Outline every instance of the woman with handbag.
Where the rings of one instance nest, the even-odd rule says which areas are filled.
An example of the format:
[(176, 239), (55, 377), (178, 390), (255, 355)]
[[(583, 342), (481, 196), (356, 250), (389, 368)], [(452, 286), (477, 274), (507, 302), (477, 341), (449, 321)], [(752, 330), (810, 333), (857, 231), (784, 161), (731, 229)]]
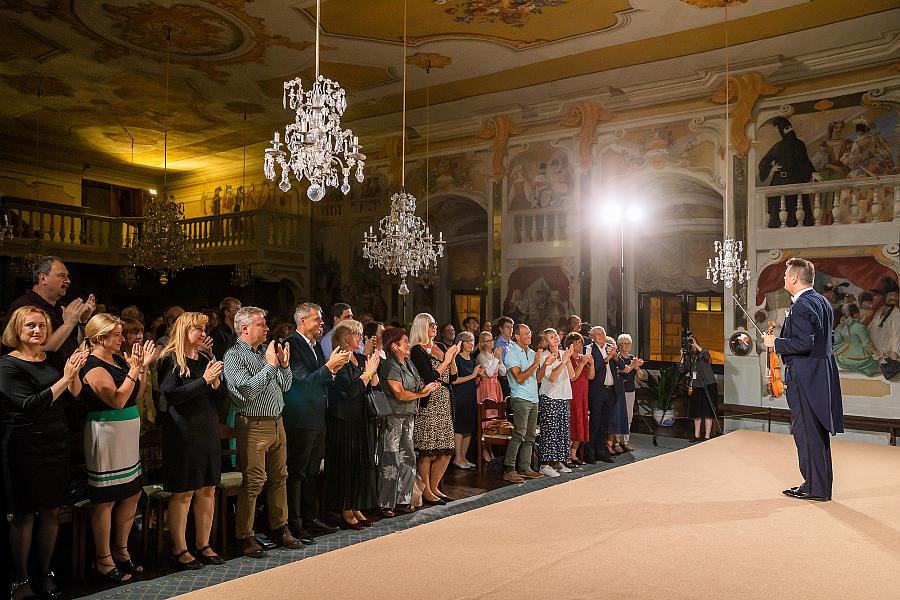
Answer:
[(368, 422), (369, 410), (367, 396), (380, 384), (377, 372), (380, 358), (376, 351), (368, 359), (361, 352), (363, 329), (360, 322), (347, 318), (336, 325), (332, 339), (336, 348), (350, 352), (350, 359), (335, 375), (334, 383), (329, 389), (329, 401), (326, 411), (326, 428), (324, 498), (326, 506), (339, 510), (341, 515), (339, 526), (343, 529), (360, 530), (372, 524), (360, 510), (376, 505), (374, 447)]
[[(0, 411), (2, 415), (2, 464), (6, 507), (12, 515), (9, 531), (12, 569), (11, 600), (32, 597), (39, 591), (44, 598), (58, 599), (62, 596), (50, 566), (57, 538), (59, 508), (68, 504), (69, 462), (69, 434), (63, 404), (80, 393), (81, 385), (77, 375), (87, 358), (87, 352), (76, 352), (64, 362), (54, 353), (46, 353), (41, 348), (52, 333), (51, 320), (46, 312), (34, 306), (23, 306), (13, 312), (3, 333), (2, 343), (15, 349), (0, 359)], [(37, 580), (29, 583), (29, 561), (36, 568)]]
[(388, 327), (382, 335), (382, 342), (388, 358), (380, 364), (380, 378), (391, 412), (380, 417), (378, 447), (378, 501), (384, 517), (391, 517), (396, 512), (408, 513), (415, 510), (410, 504), (416, 479), (416, 464), (413, 434), (418, 399), (427, 397), (441, 385), (438, 381), (425, 385), (410, 358), (410, 342), (405, 330), (399, 327)]

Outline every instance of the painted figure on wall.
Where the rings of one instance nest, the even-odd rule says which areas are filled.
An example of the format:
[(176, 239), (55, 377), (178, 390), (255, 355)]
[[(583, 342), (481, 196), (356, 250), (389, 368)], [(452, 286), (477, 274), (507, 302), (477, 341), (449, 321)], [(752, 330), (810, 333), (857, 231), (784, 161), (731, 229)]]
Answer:
[(514, 321), (528, 324), (532, 331), (540, 331), (548, 327), (561, 328), (566, 327), (568, 317), (571, 311), (569, 280), (560, 266), (521, 266), (512, 272), (507, 285), (509, 290), (507, 297), (503, 304), (503, 315), (512, 317)]
[(840, 160), (848, 169), (847, 177), (853, 179), (874, 176), (894, 174), (896, 170), (890, 147), (881, 133), (871, 128), (871, 124), (865, 117), (860, 117), (856, 122), (857, 137), (851, 144), (849, 149), (842, 155)]
[[(803, 183), (821, 179), (809, 157), (805, 143), (798, 138), (790, 121), (784, 117), (775, 117), (771, 124), (776, 127), (782, 139), (775, 143), (760, 161), (758, 166), (759, 178), (763, 185), (783, 185)], [(768, 197), (769, 228), (776, 228), (780, 226), (778, 214), (780, 207), (780, 196)], [(797, 196), (788, 196), (786, 200), (788, 216), (787, 227), (793, 227), (797, 225), (796, 215)], [(803, 225), (813, 225), (814, 219), (808, 195), (803, 195), (804, 218)], [(771, 182), (766, 183), (771, 175)]]
[(842, 369), (861, 372), (868, 376), (872, 376), (880, 372), (880, 363), (875, 357), (881, 354), (871, 341), (868, 330), (861, 320), (859, 307), (854, 303), (848, 306), (848, 315), (841, 317), (840, 323), (837, 327), (834, 334), (833, 350), (837, 364)]
[(540, 209), (566, 206), (569, 202), (573, 184), (574, 176), (566, 154), (563, 150), (554, 148), (543, 142), (531, 150), (514, 158), (510, 164), (508, 196), (509, 208), (513, 210), (530, 209)]
[(812, 160), (813, 166), (823, 179), (828, 181), (845, 179), (849, 170), (841, 159), (850, 148), (850, 141), (841, 135), (844, 125), (841, 119), (828, 124), (828, 137), (820, 145)]
[(882, 287), (875, 291), (876, 305), (880, 305), (873, 313), (868, 326), (869, 335), (873, 344), (881, 354), (891, 359), (898, 360), (900, 353), (900, 307), (898, 307), (898, 285), (896, 280), (886, 279), (882, 282)]

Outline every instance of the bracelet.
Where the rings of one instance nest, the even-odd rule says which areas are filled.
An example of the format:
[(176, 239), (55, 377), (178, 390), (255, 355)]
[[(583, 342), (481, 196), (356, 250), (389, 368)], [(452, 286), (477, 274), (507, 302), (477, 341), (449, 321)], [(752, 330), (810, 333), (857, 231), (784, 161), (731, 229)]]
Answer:
[(125, 377), (130, 380), (136, 384), (138, 383), (138, 380), (131, 376), (127, 374), (126, 373)]

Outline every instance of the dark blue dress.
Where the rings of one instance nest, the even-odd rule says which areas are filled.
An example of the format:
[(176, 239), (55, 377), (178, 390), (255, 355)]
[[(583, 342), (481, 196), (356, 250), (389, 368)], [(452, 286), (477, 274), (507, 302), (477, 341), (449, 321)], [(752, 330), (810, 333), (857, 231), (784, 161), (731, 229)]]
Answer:
[[(455, 433), (466, 435), (475, 433), (477, 417), (477, 382), (474, 378), (460, 384), (453, 383), (453, 389), (455, 401), (454, 428)], [(457, 369), (457, 375), (453, 379), (463, 378), (472, 375), (476, 366), (476, 361), (474, 355), (467, 361), (458, 353), (455, 358)]]

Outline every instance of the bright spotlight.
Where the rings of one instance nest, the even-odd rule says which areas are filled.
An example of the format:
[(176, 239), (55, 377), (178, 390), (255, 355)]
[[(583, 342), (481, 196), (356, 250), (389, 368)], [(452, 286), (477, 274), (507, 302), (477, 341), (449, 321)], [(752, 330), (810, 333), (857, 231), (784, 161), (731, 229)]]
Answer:
[(157, 190), (153, 188), (150, 188), (146, 191), (152, 196), (156, 196), (157, 194)]

